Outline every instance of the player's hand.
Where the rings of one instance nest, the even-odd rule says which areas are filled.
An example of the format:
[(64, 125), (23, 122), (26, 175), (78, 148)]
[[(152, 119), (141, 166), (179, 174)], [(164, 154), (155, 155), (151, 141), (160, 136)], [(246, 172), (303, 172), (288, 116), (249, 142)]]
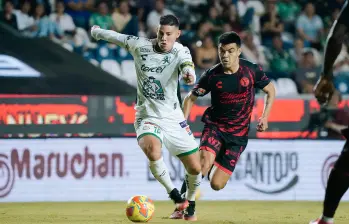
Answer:
[(267, 118), (263, 117), (262, 116), (259, 120), (258, 124), (257, 125), (257, 131), (261, 132), (265, 132), (263, 131), (267, 130), (268, 126), (268, 122)]
[(187, 73), (183, 75), (183, 79), (186, 84), (189, 85), (193, 85), (195, 84), (195, 80), (192, 74), (188, 73)]
[(317, 82), (314, 88), (314, 93), (316, 98), (320, 105), (323, 105), (328, 103), (332, 96), (334, 92), (335, 88), (333, 83), (331, 79), (327, 78), (326, 77), (322, 75)]
[(95, 31), (95, 30), (100, 28), (100, 26), (94, 25), (93, 27), (92, 25), (91, 31), (91, 35), (94, 39), (98, 40), (97, 35), (97, 33), (93, 31)]

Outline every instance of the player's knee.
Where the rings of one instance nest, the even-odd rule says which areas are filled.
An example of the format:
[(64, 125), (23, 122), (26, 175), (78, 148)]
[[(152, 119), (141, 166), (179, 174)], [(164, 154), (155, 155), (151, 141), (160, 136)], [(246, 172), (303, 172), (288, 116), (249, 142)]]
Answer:
[(161, 158), (162, 154), (161, 153), (161, 148), (159, 148), (158, 144), (150, 139), (141, 139), (139, 142), (139, 146), (140, 146), (147, 157), (150, 161), (156, 161)]
[(195, 163), (191, 164), (191, 165), (187, 167), (187, 172), (192, 175), (198, 175), (201, 171), (201, 167), (200, 163)]
[(211, 188), (216, 191), (218, 191), (224, 188), (226, 184), (221, 182), (219, 182), (211, 181), (210, 184)]
[(213, 165), (208, 162), (204, 162), (206, 161), (202, 162), (201, 163), (201, 171), (203, 176), (207, 176), (208, 174), (210, 169), (211, 169), (212, 166)]
[(214, 155), (211, 153), (206, 151), (202, 151), (200, 156), (201, 166), (201, 171), (204, 176), (207, 176), (212, 166), (213, 160), (214, 162), (215, 155)]

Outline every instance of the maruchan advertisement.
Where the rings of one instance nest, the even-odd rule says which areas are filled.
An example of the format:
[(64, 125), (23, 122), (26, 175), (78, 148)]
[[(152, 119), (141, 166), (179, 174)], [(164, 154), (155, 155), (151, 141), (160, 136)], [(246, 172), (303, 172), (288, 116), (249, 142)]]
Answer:
[[(111, 201), (126, 200), (131, 196), (137, 194), (145, 194), (156, 200), (168, 200), (168, 196), (165, 190), (155, 179), (149, 170), (147, 159), (138, 145), (135, 138), (118, 138), (104, 139), (48, 139), (22, 140), (12, 139), (0, 141), (0, 202), (69, 201)], [(324, 196), (327, 179), (330, 172), (344, 145), (344, 141), (296, 140), (250, 140), (248, 145), (238, 162), (235, 170), (229, 182), (223, 190), (219, 191), (212, 190), (206, 177), (200, 186), (201, 194), (201, 200), (302, 200), (321, 201)], [(180, 188), (183, 180), (185, 171), (179, 160), (168, 153), (167, 149), (163, 147), (163, 156), (169, 170), (171, 178), (175, 185)], [(349, 194), (345, 194), (342, 200), (349, 201)]]

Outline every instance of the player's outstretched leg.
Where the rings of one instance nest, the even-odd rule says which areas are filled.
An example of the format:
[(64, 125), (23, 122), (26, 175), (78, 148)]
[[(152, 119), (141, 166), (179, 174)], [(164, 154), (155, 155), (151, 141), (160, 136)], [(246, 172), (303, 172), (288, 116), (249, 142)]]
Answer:
[(149, 160), (149, 167), (151, 171), (154, 176), (165, 188), (170, 197), (174, 202), (179, 210), (183, 211), (188, 205), (188, 201), (182, 198), (179, 192), (175, 187), (170, 177), (169, 172), (166, 165), (163, 160), (161, 148), (161, 144), (160, 140), (152, 135), (146, 135), (139, 139), (138, 143)]
[(315, 221), (311, 221), (310, 224), (334, 224), (334, 216), (339, 204), (342, 197), (348, 189), (349, 187), (349, 142), (347, 141), (342, 152), (333, 169), (330, 174), (327, 185), (324, 203), (323, 213), (321, 217)]
[(188, 155), (180, 156), (179, 158), (182, 162), (186, 169), (185, 180), (187, 187), (186, 198), (189, 202), (189, 206), (185, 209), (184, 220), (195, 221), (197, 220), (197, 218), (195, 214), (195, 200), (196, 192), (198, 188), (200, 185), (202, 176), (201, 171), (201, 167), (198, 150), (197, 151), (193, 153)]

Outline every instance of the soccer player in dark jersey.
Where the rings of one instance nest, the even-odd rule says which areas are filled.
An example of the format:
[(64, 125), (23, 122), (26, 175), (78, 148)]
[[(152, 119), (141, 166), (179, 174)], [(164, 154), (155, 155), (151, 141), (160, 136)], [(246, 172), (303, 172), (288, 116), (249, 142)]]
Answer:
[[(325, 51), (324, 64), (322, 74), (314, 89), (315, 96), (320, 104), (326, 105), (331, 98), (335, 90), (333, 82), (333, 72), (332, 74), (333, 65), (341, 50), (345, 37), (349, 32), (349, 10), (348, 1), (346, 1), (341, 11), (339, 16), (332, 26), (331, 30), (328, 37)], [(321, 217), (314, 221), (311, 221), (310, 224), (333, 224), (334, 222), (333, 218), (342, 197), (349, 188), (349, 141), (348, 143), (349, 135), (349, 128), (345, 128), (341, 130), (343, 135), (347, 140), (341, 154), (335, 164), (329, 176), (323, 206), (323, 212)]]
[[(196, 99), (210, 93), (211, 95), (211, 106), (207, 108), (202, 117), (202, 120), (205, 124), (200, 143), (201, 165), (203, 177), (208, 175), (210, 180), (211, 188), (217, 191), (224, 188), (233, 172), (241, 154), (247, 146), (251, 115), (254, 103), (256, 88), (261, 89), (267, 94), (266, 104), (262, 115), (257, 126), (258, 131), (265, 131), (268, 127), (268, 117), (270, 113), (275, 96), (275, 90), (274, 86), (267, 77), (260, 66), (245, 60), (239, 58), (241, 51), (241, 40), (238, 34), (234, 32), (228, 32), (220, 36), (218, 50), (220, 63), (207, 70), (201, 77), (198, 83), (186, 97), (183, 103), (183, 110), (185, 118), (188, 118), (191, 109)], [(191, 203), (184, 215), (184, 219), (188, 219), (195, 214), (195, 204)], [(169, 218), (177, 219), (183, 217), (182, 212), (176, 211)], [(185, 183), (183, 183), (182, 191), (185, 191)]]

